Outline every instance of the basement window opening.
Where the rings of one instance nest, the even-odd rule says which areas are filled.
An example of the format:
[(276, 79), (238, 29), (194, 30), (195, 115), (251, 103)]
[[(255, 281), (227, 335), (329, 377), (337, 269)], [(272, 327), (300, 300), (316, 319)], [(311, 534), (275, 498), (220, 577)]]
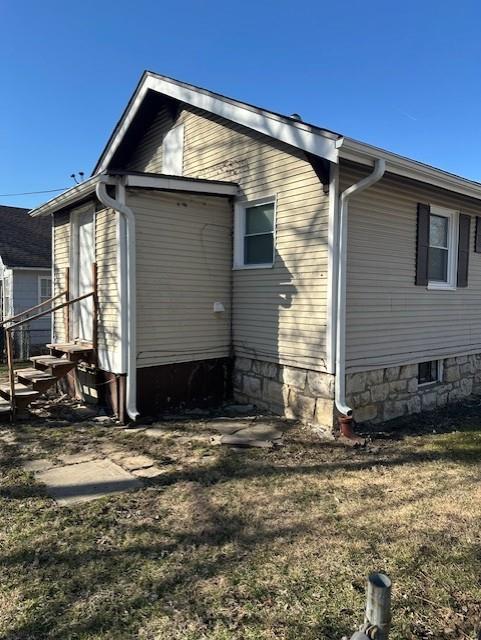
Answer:
[(430, 361), (424, 362), (418, 364), (418, 386), (433, 384), (441, 381), (441, 363), (435, 359), (434, 361)]

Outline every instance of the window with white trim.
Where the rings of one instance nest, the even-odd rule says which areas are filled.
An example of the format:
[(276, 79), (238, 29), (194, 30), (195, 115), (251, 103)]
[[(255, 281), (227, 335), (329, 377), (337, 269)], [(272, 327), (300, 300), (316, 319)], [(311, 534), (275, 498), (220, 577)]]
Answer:
[(169, 130), (164, 137), (162, 144), (162, 174), (183, 176), (183, 161), (184, 139), (184, 125), (178, 125)]
[(458, 216), (458, 212), (436, 206), (431, 205), (430, 210), (429, 227), (428, 279), (430, 288), (456, 288), (457, 274), (458, 242), (458, 229), (459, 223)]
[(50, 276), (39, 276), (38, 283), (38, 303), (40, 304), (47, 301), (52, 297), (52, 282)]
[(234, 268), (257, 268), (270, 267), (274, 264), (275, 254), (275, 197), (268, 197), (256, 201), (237, 203), (235, 209)]

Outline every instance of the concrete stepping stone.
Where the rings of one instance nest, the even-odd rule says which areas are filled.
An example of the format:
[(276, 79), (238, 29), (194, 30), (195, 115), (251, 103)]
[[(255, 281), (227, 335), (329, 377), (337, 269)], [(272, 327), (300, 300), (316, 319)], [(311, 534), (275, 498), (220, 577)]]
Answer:
[(262, 440), (253, 438), (240, 436), (237, 434), (229, 434), (213, 436), (211, 439), (211, 445), (228, 445), (248, 447), (269, 448), (273, 448), (274, 444), (272, 440)]
[(99, 455), (92, 452), (88, 453), (81, 453), (71, 454), (59, 456), (63, 466), (68, 465), (76, 464), (93, 460), (99, 457)]
[(53, 467), (54, 467), (54, 462), (51, 460), (42, 458), (40, 459), (28, 460), (22, 463), (22, 470), (29, 472), (37, 472), (44, 471)]
[(251, 425), (236, 432), (236, 436), (242, 437), (248, 439), (248, 438), (263, 440), (276, 440), (281, 439), (283, 434), (277, 427), (267, 423), (266, 424), (259, 423)]
[(130, 471), (151, 467), (154, 465), (155, 461), (151, 458), (147, 456), (143, 455), (131, 455), (127, 454), (118, 461), (122, 466)]
[(156, 466), (150, 466), (152, 467), (137, 469), (132, 471), (133, 475), (140, 478), (145, 478), (152, 479), (160, 476), (164, 474), (169, 472), (169, 469), (162, 469)]
[(85, 462), (66, 466), (56, 467), (36, 473), (36, 479), (45, 485), (47, 494), (53, 498), (61, 505), (68, 505), (90, 501), (99, 498), (142, 487), (142, 482), (118, 465), (106, 459)]
[(236, 433), (250, 426), (252, 420), (219, 419), (206, 422), (203, 426), (203, 428), (211, 431), (223, 434), (231, 434)]

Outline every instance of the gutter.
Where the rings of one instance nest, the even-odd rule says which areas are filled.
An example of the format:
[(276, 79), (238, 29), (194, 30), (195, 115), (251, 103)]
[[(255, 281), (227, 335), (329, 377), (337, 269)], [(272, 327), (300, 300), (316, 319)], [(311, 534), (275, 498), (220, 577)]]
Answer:
[(336, 331), (336, 365), (335, 388), (335, 405), (341, 416), (339, 420), (343, 434), (348, 436), (352, 435), (352, 409), (347, 405), (346, 396), (346, 296), (347, 270), (348, 234), (348, 208), (349, 200), (352, 196), (365, 190), (379, 181), (384, 175), (386, 164), (384, 159), (379, 158), (374, 161), (374, 168), (371, 174), (349, 187), (341, 193), (339, 200), (339, 256), (337, 284)]
[[(100, 175), (95, 188), (96, 194), (101, 203), (117, 212), (125, 219), (126, 233), (120, 242), (121, 282), (120, 290), (121, 318), (122, 370), (127, 372), (126, 408), (128, 416), (135, 421), (139, 415), (136, 399), (137, 395), (136, 329), (136, 262), (135, 217), (133, 212), (126, 204), (125, 178)], [(107, 185), (115, 185), (116, 198), (111, 198), (107, 192)]]

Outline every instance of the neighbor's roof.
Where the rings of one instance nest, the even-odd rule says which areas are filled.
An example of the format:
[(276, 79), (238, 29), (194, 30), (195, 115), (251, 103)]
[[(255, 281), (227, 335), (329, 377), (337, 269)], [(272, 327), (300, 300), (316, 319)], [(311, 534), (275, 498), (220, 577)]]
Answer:
[(28, 215), (28, 209), (4, 205), (0, 205), (0, 257), (4, 265), (8, 267), (27, 267), (50, 268), (51, 264), (51, 219), (34, 219)]
[(341, 159), (350, 160), (363, 165), (372, 166), (377, 158), (385, 159), (387, 172), (417, 180), (481, 200), (481, 183), (451, 173), (435, 167), (353, 139), (312, 124), (240, 101), (232, 99), (217, 93), (146, 70), (141, 78), (95, 167), (92, 175), (120, 168), (115, 164), (122, 145), (127, 145), (129, 139), (138, 135), (138, 127), (146, 113), (142, 109), (155, 108), (155, 102), (148, 106), (152, 96), (160, 96), (193, 106), (241, 125), (335, 163)]

